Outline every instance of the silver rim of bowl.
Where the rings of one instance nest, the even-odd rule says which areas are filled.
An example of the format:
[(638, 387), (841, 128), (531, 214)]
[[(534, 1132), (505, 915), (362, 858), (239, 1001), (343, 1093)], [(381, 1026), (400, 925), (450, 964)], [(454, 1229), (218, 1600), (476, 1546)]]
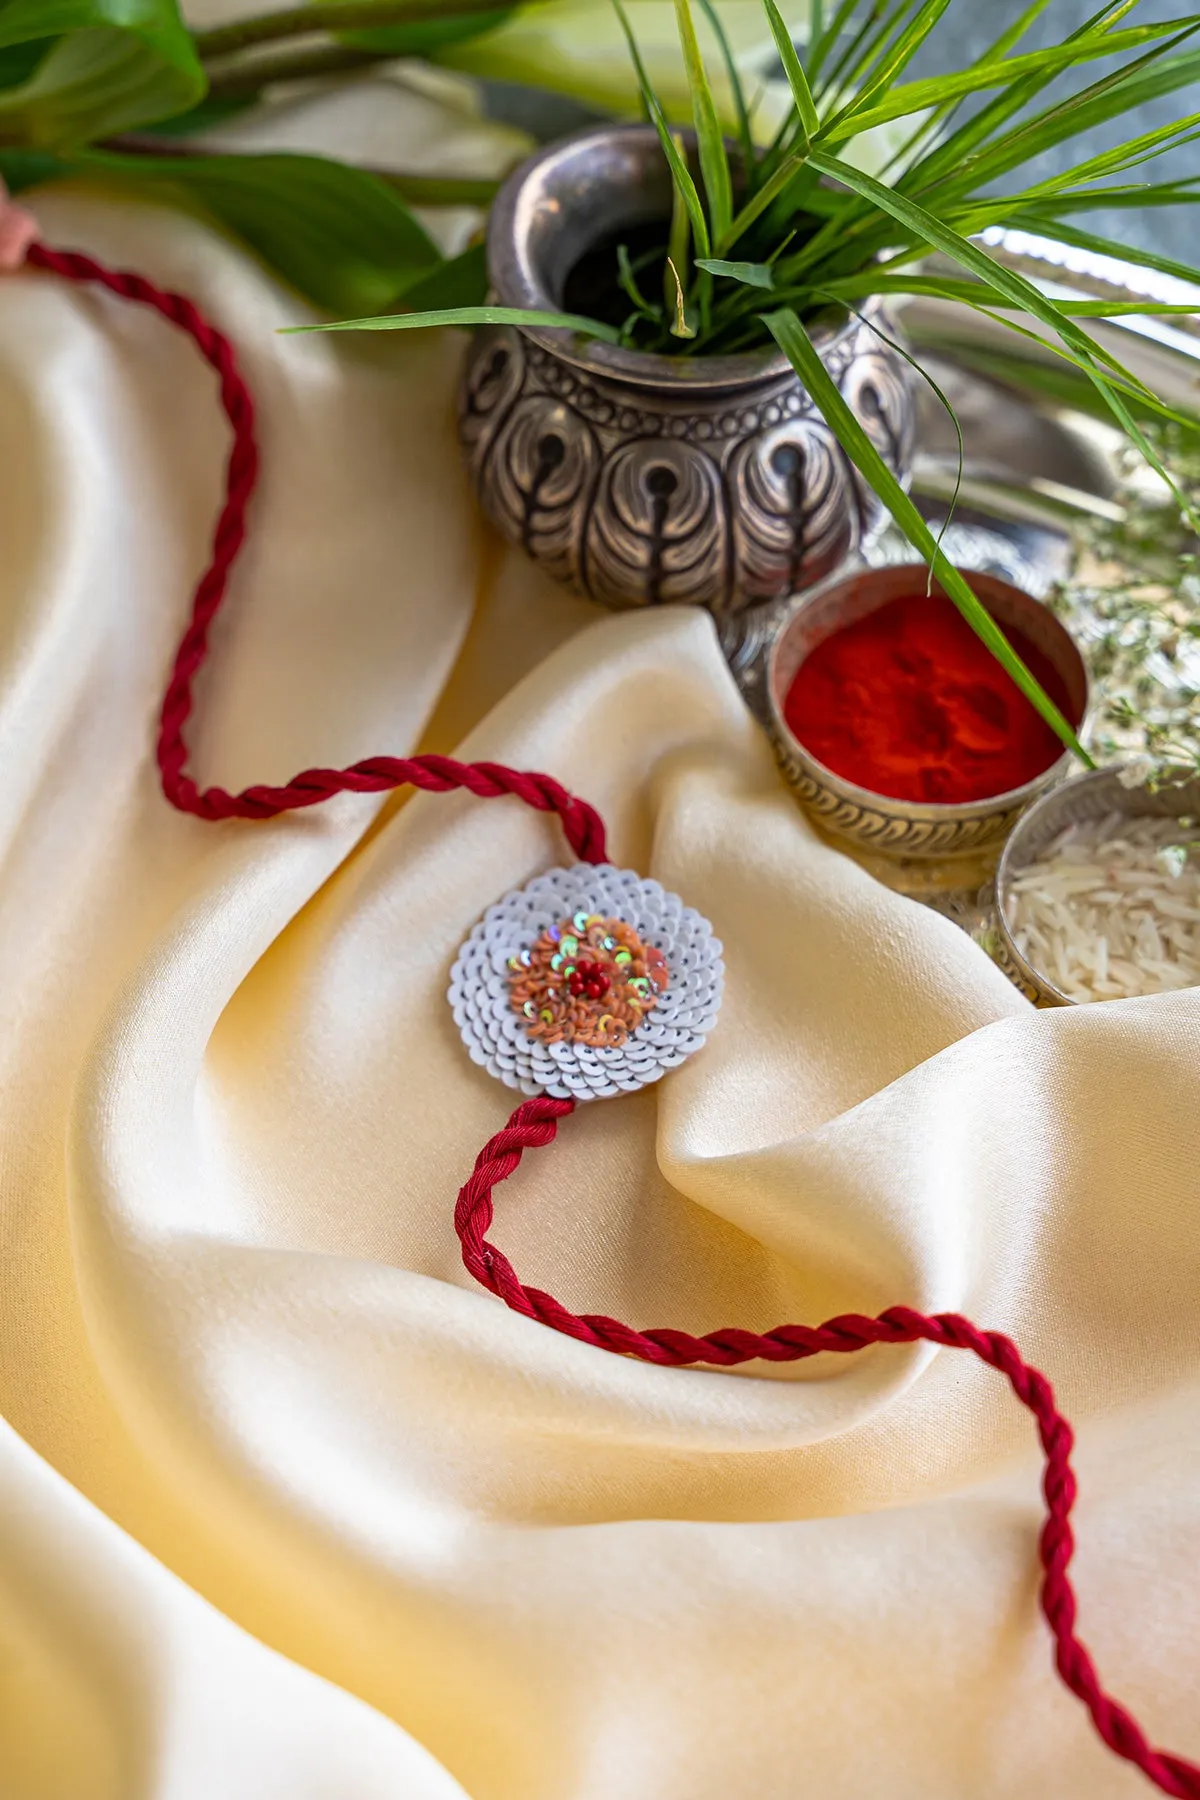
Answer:
[(1064, 993), (1050, 976), (1031, 963), (1017, 945), (1006, 916), (1013, 877), (1035, 860), (1039, 852), (1075, 822), (1118, 814), (1125, 818), (1166, 817), (1182, 819), (1194, 815), (1200, 817), (1200, 777), (1175, 786), (1165, 785), (1154, 792), (1144, 787), (1127, 787), (1120, 779), (1120, 766), (1109, 766), (1079, 774), (1059, 784), (1035, 801), (1013, 830), (1006, 843), (996, 874), (996, 920), (1003, 953), (1021, 979), (1017, 984), (1034, 991), (1037, 997), (1055, 1006), (1085, 1005)]
[[(859, 581), (884, 591), (879, 607), (902, 595), (908, 580), (926, 581), (928, 572), (924, 563), (877, 566), (861, 564), (839, 571), (798, 598), (779, 622), (768, 657), (766, 689), (773, 729), (784, 747), (832, 790), (857, 805), (926, 823), (943, 824), (976, 819), (986, 814), (1019, 811), (1037, 801), (1049, 783), (1058, 784), (1072, 763), (1071, 751), (1065, 750), (1041, 775), (1019, 787), (976, 802), (939, 803), (902, 800), (857, 786), (824, 764), (795, 736), (784, 716), (785, 697), (780, 693), (779, 659), (788, 634), (801, 617), (827, 600), (841, 587)], [(1043, 601), (1001, 578), (966, 569), (964, 573), (985, 600), (1013, 597), (1051, 622), (1058, 645), (1069, 648), (1078, 665), (1074, 673), (1080, 684), (1081, 716), (1077, 731), (1084, 733), (1091, 708), (1090, 682), (1082, 654), (1066, 626)]]

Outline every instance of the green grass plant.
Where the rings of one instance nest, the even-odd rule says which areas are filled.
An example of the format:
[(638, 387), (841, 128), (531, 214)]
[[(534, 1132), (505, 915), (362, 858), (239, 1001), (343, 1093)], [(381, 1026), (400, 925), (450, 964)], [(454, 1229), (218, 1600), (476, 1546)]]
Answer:
[[(835, 6), (813, 5), (808, 47), (799, 51), (775, 0), (761, 1), (793, 104), (766, 145), (753, 138), (751, 105), (710, 0), (674, 0), (692, 112), (689, 150), (668, 118), (639, 53), (633, 8), (612, 0), (625, 30), (646, 116), (658, 133), (677, 199), (672, 220), (663, 219), (662, 298), (625, 255), (618, 275), (633, 304), (617, 340), (631, 349), (692, 358), (751, 351), (773, 340), (788, 356), (838, 440), (963, 613), (1066, 743), (1084, 757), (1074, 732), (997, 630), (827, 375), (815, 345), (816, 327), (841, 310), (888, 297), (929, 296), (976, 309), (1026, 339), (1045, 340), (1162, 478), (1171, 483), (1147, 419), (1197, 424), (1161, 400), (1090, 335), (1084, 322), (1131, 308), (1057, 300), (991, 255), (979, 238), (991, 226), (1019, 227), (1200, 283), (1200, 272), (1176, 261), (1138, 253), (1075, 224), (1098, 207), (1193, 204), (1200, 196), (1197, 181), (1143, 182), (1137, 174), (1165, 152), (1200, 137), (1200, 112), (1131, 137), (1048, 178), (1022, 174), (1039, 156), (1200, 80), (1200, 12), (1151, 23), (1136, 23), (1137, 0), (1113, 0), (1056, 45), (1022, 48), (1033, 22), (1055, 10), (1055, 0), (1035, 0), (967, 69), (941, 75), (912, 76), (912, 64), (952, 6), (976, 0), (843, 0)], [(866, 173), (854, 151), (864, 132), (900, 123), (904, 136), (881, 176)], [(483, 308), (341, 323), (334, 330), (484, 322)], [(737, 129), (728, 133), (716, 100), (703, 45), (734, 91)], [(1148, 300), (1135, 308), (1143, 314), (1188, 310)], [(583, 329), (611, 339), (612, 329), (597, 322)], [(1049, 93), (1064, 77), (1073, 84), (1067, 95)]]

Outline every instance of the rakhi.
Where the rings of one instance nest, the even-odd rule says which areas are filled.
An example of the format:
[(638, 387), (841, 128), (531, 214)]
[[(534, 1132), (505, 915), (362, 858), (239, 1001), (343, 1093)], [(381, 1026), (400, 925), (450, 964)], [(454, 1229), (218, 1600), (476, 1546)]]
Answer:
[(576, 1105), (644, 1088), (701, 1048), (718, 1015), (724, 973), (720, 947), (707, 921), (657, 883), (609, 864), (600, 814), (549, 775), (437, 756), (372, 757), (344, 769), (308, 768), (282, 787), (252, 786), (235, 795), (216, 787), (201, 790), (188, 774), (184, 728), (192, 710), (192, 687), (242, 542), (259, 466), (253, 402), (230, 343), (188, 299), (78, 253), (51, 249), (40, 241), (33, 215), (9, 202), (0, 186), (0, 272), (27, 267), (100, 288), (157, 312), (188, 335), (217, 374), (233, 441), (209, 564), (200, 578), (161, 708), (156, 754), (163, 792), (172, 805), (203, 820), (262, 819), (319, 803), (342, 791), (379, 793), (408, 784), (433, 793), (464, 788), (482, 799), (510, 795), (559, 818), (577, 863), (551, 871), (492, 905), (463, 945), (451, 975), (450, 1002), (472, 1060), (528, 1096), (481, 1152), (458, 1197), (454, 1221), (467, 1271), (512, 1310), (597, 1349), (669, 1366), (786, 1362), (920, 1341), (971, 1353), (1005, 1377), (1017, 1399), (1033, 1414), (1045, 1459), (1043, 1489), (1047, 1510), (1037, 1548), (1043, 1572), (1039, 1600), (1054, 1640), (1056, 1670), (1086, 1707), (1103, 1741), (1167, 1795), (1200, 1800), (1200, 1765), (1152, 1747), (1135, 1718), (1104, 1691), (1090, 1655), (1075, 1633), (1076, 1601), (1068, 1574), (1074, 1548), (1070, 1517), (1078, 1487), (1069, 1461), (1074, 1437), (1045, 1375), (1025, 1362), (1012, 1340), (953, 1313), (926, 1315), (901, 1304), (872, 1317), (845, 1314), (817, 1326), (783, 1325), (763, 1335), (733, 1328), (698, 1336), (667, 1328), (639, 1330), (606, 1316), (573, 1314), (550, 1294), (524, 1285), (509, 1261), (489, 1239), (495, 1186), (515, 1173), (525, 1151), (550, 1145)]

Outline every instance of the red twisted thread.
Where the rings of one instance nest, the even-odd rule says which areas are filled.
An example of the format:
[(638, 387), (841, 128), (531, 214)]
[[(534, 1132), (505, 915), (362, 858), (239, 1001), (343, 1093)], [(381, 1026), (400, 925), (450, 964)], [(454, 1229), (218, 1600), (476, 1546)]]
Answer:
[[(873, 1345), (928, 1341), (945, 1348), (967, 1349), (1006, 1377), (1015, 1395), (1035, 1416), (1046, 1461), (1043, 1486), (1048, 1512), (1038, 1546), (1044, 1574), (1040, 1600), (1056, 1643), (1056, 1665), (1065, 1683), (1085, 1703), (1104, 1742), (1176, 1800), (1200, 1800), (1200, 1766), (1153, 1748), (1132, 1716), (1104, 1692), (1091, 1658), (1075, 1634), (1076, 1600), (1067, 1574), (1075, 1545), (1069, 1521), (1077, 1489), (1070, 1461), (1073, 1437), (1045, 1376), (1025, 1363), (1012, 1341), (953, 1314), (928, 1315), (896, 1306), (873, 1318), (845, 1314), (815, 1328), (789, 1324), (762, 1335), (732, 1328), (697, 1337), (667, 1328), (640, 1332), (604, 1315), (574, 1315), (542, 1290), (524, 1287), (511, 1264), (485, 1237), (494, 1216), (492, 1190), (518, 1168), (524, 1150), (550, 1144), (575, 1102), (541, 1098), (523, 1104), (481, 1153), (458, 1198), (455, 1220), (467, 1269), (512, 1309), (594, 1347), (669, 1367), (703, 1363), (727, 1367), (760, 1358), (783, 1363), (827, 1352), (846, 1355)], [(207, 654), (208, 635), (245, 536), (245, 514), (259, 474), (253, 403), (230, 344), (185, 297), (161, 290), (137, 274), (111, 271), (88, 257), (33, 244), (26, 253), (29, 264), (73, 281), (97, 284), (123, 298), (150, 307), (190, 336), (219, 377), (221, 401), (233, 431), (224, 503), (214, 536), (211, 560), (195, 591), (192, 613), (162, 706), (157, 752), (164, 794), (175, 807), (207, 820), (263, 818), (318, 803), (341, 791), (380, 792), (408, 783), (436, 793), (462, 787), (484, 799), (511, 793), (539, 810), (557, 812), (573, 849), (586, 861), (605, 860), (605, 831), (600, 815), (550, 777), (490, 764), (462, 764), (446, 757), (372, 758), (342, 770), (307, 769), (283, 787), (254, 786), (235, 796), (217, 787), (201, 791), (186, 773), (185, 725), (192, 709), (192, 684)]]
[(253, 399), (240, 372), (234, 348), (187, 297), (162, 290), (138, 274), (110, 270), (84, 254), (57, 251), (35, 242), (25, 256), (30, 265), (72, 281), (97, 285), (128, 301), (149, 307), (189, 336), (219, 378), (221, 403), (232, 429), (232, 447), (226, 472), (225, 497), (214, 535), (211, 557), (194, 593), (190, 623), (181, 641), (161, 709), (157, 756), (164, 795), (179, 809), (206, 820), (261, 819), (320, 803), (341, 792), (379, 793), (407, 784), (436, 793), (463, 787), (480, 799), (512, 795), (534, 808), (559, 815), (570, 846), (583, 861), (602, 862), (606, 856), (604, 824), (597, 811), (547, 774), (515, 770), (496, 763), (465, 764), (446, 756), (372, 757), (344, 769), (313, 768), (304, 770), (283, 786), (256, 785), (234, 795), (219, 787), (201, 790), (187, 772), (188, 753), (183, 731), (193, 708), (193, 683), (207, 656), (210, 629), (227, 591), (231, 572), (246, 536), (246, 512), (259, 475)]
[(1044, 1374), (1026, 1363), (1009, 1337), (982, 1329), (953, 1313), (926, 1315), (905, 1306), (892, 1307), (874, 1318), (853, 1314), (838, 1316), (818, 1326), (784, 1325), (762, 1335), (734, 1328), (699, 1336), (670, 1329), (636, 1330), (605, 1315), (575, 1315), (542, 1290), (524, 1286), (507, 1258), (486, 1237), (494, 1217), (493, 1188), (515, 1172), (525, 1150), (547, 1146), (556, 1139), (559, 1121), (574, 1113), (576, 1102), (543, 1097), (525, 1102), (484, 1148), (457, 1199), (455, 1222), (465, 1264), (472, 1276), (515, 1311), (596, 1348), (666, 1366), (706, 1364), (728, 1367), (756, 1359), (788, 1363), (824, 1353), (849, 1354), (878, 1344), (901, 1345), (924, 1340), (943, 1348), (968, 1350), (1006, 1378), (1015, 1396), (1033, 1414), (1046, 1461), (1042, 1485), (1048, 1511), (1038, 1544), (1042, 1568), (1041, 1605), (1056, 1643), (1056, 1665), (1064, 1682), (1085, 1704), (1103, 1741), (1119, 1756), (1134, 1764), (1165, 1793), (1181, 1800), (1200, 1800), (1200, 1766), (1152, 1747), (1132, 1715), (1104, 1691), (1092, 1658), (1076, 1634), (1076, 1599), (1068, 1573), (1075, 1547), (1070, 1518), (1078, 1489), (1070, 1461), (1074, 1435)]

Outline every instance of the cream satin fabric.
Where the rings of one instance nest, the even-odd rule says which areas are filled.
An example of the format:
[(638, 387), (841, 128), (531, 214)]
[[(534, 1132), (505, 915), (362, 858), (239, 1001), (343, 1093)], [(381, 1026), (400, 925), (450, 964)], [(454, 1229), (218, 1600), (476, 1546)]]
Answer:
[[(1039, 1465), (1029, 1422), (998, 1379), (962, 1355), (884, 1351), (777, 1372), (660, 1371), (588, 1350), (510, 1314), (464, 1276), (451, 1223), (456, 1189), (514, 1098), (469, 1064), (443, 998), (454, 949), (488, 903), (564, 855), (555, 827), (512, 802), (350, 799), (270, 825), (207, 826), (169, 811), (154, 781), (153, 717), (213, 517), (226, 441), (209, 376), (188, 344), (150, 316), (31, 274), (0, 284), (0, 1215), (4, 1231), (0, 1462), (0, 1794), (7, 1800), (773, 1800), (1118, 1800), (1139, 1791), (1055, 1681), (1034, 1595)], [(237, 340), (261, 404), (265, 472), (249, 547), (199, 691), (193, 750), (200, 779), (235, 784), (418, 745), (552, 770), (604, 810), (616, 860), (657, 876), (711, 916), (728, 949), (728, 1001), (709, 1049), (656, 1093), (586, 1109), (499, 1194), (498, 1237), (522, 1273), (572, 1304), (648, 1324), (761, 1326), (904, 1301), (1008, 1330), (1053, 1377), (1079, 1429), (1082, 1626), (1112, 1686), (1169, 1746), (1200, 1757), (1199, 994), (1039, 1016), (953, 926), (885, 890), (814, 838), (778, 779), (699, 612), (605, 617), (490, 545), (476, 526), (452, 439), (454, 342), (279, 338), (305, 310), (238, 251), (179, 215), (64, 190), (39, 199), (47, 240), (87, 248), (191, 292)]]

